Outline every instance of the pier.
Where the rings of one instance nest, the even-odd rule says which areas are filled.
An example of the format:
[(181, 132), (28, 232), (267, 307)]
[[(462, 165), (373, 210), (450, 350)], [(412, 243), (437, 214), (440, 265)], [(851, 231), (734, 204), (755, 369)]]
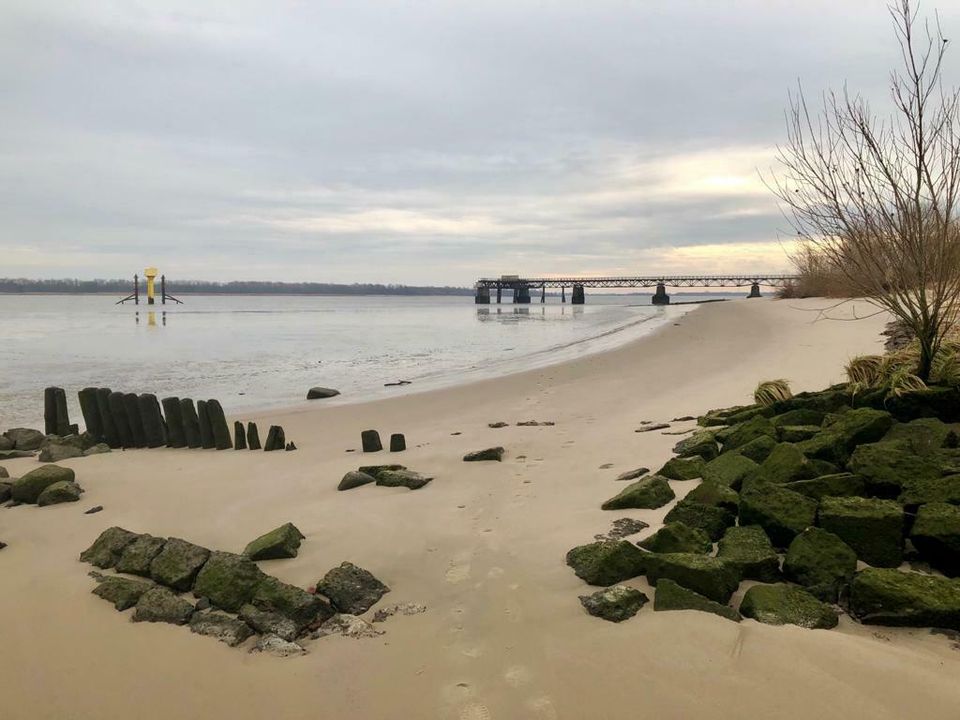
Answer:
[(499, 278), (481, 278), (475, 285), (475, 304), (501, 303), (505, 290), (511, 292), (514, 303), (527, 304), (531, 303), (531, 293), (539, 291), (541, 303), (545, 303), (547, 288), (560, 290), (561, 302), (567, 303), (567, 288), (570, 288), (570, 302), (575, 305), (586, 303), (586, 288), (656, 288), (651, 302), (657, 306), (671, 303), (667, 288), (717, 288), (750, 287), (748, 298), (761, 297), (760, 286), (779, 288), (798, 278), (794, 275), (776, 274), (757, 275), (688, 275), (664, 276), (523, 278), (515, 275), (504, 275)]

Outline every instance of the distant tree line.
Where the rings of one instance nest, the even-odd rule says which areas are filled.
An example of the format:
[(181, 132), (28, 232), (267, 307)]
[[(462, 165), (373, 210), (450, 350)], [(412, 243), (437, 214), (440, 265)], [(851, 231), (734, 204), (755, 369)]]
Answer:
[[(301, 282), (240, 281), (222, 282), (195, 280), (167, 280), (167, 292), (176, 295), (203, 294), (250, 295), (387, 295), (399, 296), (436, 295), (473, 295), (473, 290), (469, 288), (446, 286), (439, 287), (357, 283), (344, 284)], [(75, 279), (44, 279), (0, 278), (0, 293), (6, 294), (25, 293), (52, 293), (75, 294), (112, 293), (129, 294), (132, 289), (132, 280), (110, 279), (83, 280)], [(145, 291), (145, 280), (140, 279), (141, 291)]]

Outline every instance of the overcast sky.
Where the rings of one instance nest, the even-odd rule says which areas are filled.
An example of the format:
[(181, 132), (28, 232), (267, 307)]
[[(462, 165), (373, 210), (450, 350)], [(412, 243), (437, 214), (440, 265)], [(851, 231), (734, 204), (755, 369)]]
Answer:
[[(756, 171), (772, 166), (774, 145), (784, 139), (783, 111), (789, 90), (799, 78), (813, 92), (845, 82), (881, 103), (897, 52), (884, 0), (634, 0), (417, 2), (188, 0), (0, 0), (0, 277), (126, 277), (153, 263), (172, 278), (296, 280), (468, 285), (481, 275), (705, 272), (786, 269), (781, 239), (790, 232)], [(939, 8), (946, 35), (960, 34), (960, 1), (927, 1), (923, 10)], [(952, 85), (960, 81), (959, 47), (951, 53), (945, 74)]]

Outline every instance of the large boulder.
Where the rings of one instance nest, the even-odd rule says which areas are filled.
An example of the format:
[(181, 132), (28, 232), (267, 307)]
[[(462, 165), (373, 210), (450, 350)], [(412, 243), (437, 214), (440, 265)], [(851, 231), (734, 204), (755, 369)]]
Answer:
[(685, 500), (709, 506), (722, 508), (734, 514), (738, 513), (739, 501), (739, 494), (729, 486), (706, 480), (686, 494)]
[(709, 462), (718, 456), (719, 451), (714, 432), (707, 430), (697, 432), (677, 442), (673, 448), (673, 452), (680, 457), (689, 457), (698, 456)]
[(340, 395), (340, 391), (335, 389), (316, 386), (309, 389), (307, 394), (306, 399), (310, 400), (319, 399), (326, 399)]
[(768, 417), (775, 414), (773, 408), (755, 404), (748, 406), (741, 406), (712, 410), (697, 419), (698, 425), (706, 427), (725, 426), (732, 426), (743, 422), (759, 415)]
[(166, 538), (153, 536), (148, 534), (141, 534), (135, 540), (125, 547), (114, 568), (119, 572), (149, 577), (151, 564), (154, 559), (161, 551), (166, 543)]
[(815, 437), (798, 444), (799, 449), (809, 457), (825, 460), (829, 462), (843, 464), (849, 457), (851, 452), (858, 446), (865, 443), (871, 443), (881, 439), (889, 430), (893, 423), (893, 417), (887, 412), (870, 408), (859, 408), (834, 416), (831, 425), (825, 427)]
[(875, 567), (898, 567), (902, 561), (904, 525), (903, 509), (893, 501), (852, 497), (826, 497), (821, 502), (819, 513), (819, 523), (821, 527), (837, 536), (853, 549), (859, 559)]
[(821, 428), (817, 425), (784, 425), (778, 427), (778, 437), (781, 442), (796, 443), (811, 439), (819, 433)]
[(638, 546), (655, 553), (696, 553), (705, 554), (710, 552), (712, 548), (711, 540), (702, 530), (690, 527), (680, 522), (672, 522), (665, 525), (649, 537), (637, 543)]
[(741, 578), (767, 582), (775, 582), (780, 579), (780, 560), (764, 530), (758, 526), (738, 526), (729, 528), (719, 542), (717, 557), (736, 568)]
[(566, 563), (574, 570), (575, 574), (590, 585), (609, 586), (644, 574), (646, 570), (646, 561), (651, 556), (626, 540), (605, 540), (591, 543), (573, 548), (566, 554)]
[(650, 600), (642, 591), (622, 585), (599, 590), (590, 595), (579, 596), (580, 602), (590, 615), (614, 622), (621, 622), (633, 616)]
[(329, 599), (338, 612), (359, 615), (365, 612), (391, 590), (368, 571), (349, 562), (344, 562), (339, 566), (332, 569), (317, 583), (317, 590)]
[(656, 592), (654, 600), (654, 611), (693, 610), (715, 614), (738, 623), (742, 620), (740, 613), (727, 605), (716, 602), (667, 578), (662, 578), (656, 584)]
[(101, 579), (92, 592), (99, 597), (112, 603), (118, 611), (123, 611), (137, 604), (142, 595), (156, 586), (152, 581), (116, 576), (108, 576)]
[(337, 487), (337, 491), (344, 491), (358, 487), (367, 484), (376, 482), (376, 477), (360, 471), (348, 471), (343, 477)]
[(631, 484), (622, 490), (619, 494), (603, 503), (601, 507), (605, 510), (614, 510), (634, 508), (645, 509), (655, 509), (665, 505), (674, 499), (675, 495), (667, 479), (659, 475), (651, 475)]
[(740, 495), (740, 524), (745, 525), (759, 525), (766, 533), (777, 548), (786, 548), (795, 536), (814, 523), (817, 509), (817, 501), (788, 489), (784, 486), (767, 483), (749, 483)]
[(85, 454), (83, 449), (71, 444), (49, 443), (42, 448), (38, 456), (39, 462), (58, 462), (77, 457), (81, 457)]
[[(322, 622), (333, 615), (334, 611), (330, 604), (322, 597), (281, 581), (268, 575), (258, 586), (249, 604), (261, 611), (277, 614), (291, 621), (296, 626), (296, 634), (300, 634), (308, 627)], [(273, 632), (258, 628), (262, 632)]]
[(951, 426), (936, 418), (926, 417), (903, 423), (895, 423), (882, 440), (886, 442), (903, 442), (909, 447), (910, 451), (916, 454), (930, 454), (943, 447), (956, 447), (959, 439), (957, 426)]
[(160, 587), (154, 587), (143, 593), (136, 604), (132, 618), (133, 622), (163, 622), (178, 625), (183, 625), (190, 621), (195, 609), (191, 603), (166, 588)]
[(678, 553), (668, 554), (652, 554), (648, 557), (646, 574), (649, 582), (654, 585), (662, 578), (670, 579), (685, 587), (701, 594), (712, 600), (725, 604), (739, 585), (740, 577), (738, 569), (721, 559), (698, 554)]
[(46, 487), (40, 494), (37, 499), (37, 505), (41, 507), (63, 503), (78, 501), (83, 490), (76, 482), (66, 481), (60, 481)]
[(503, 447), (493, 447), (485, 449), (471, 452), (464, 455), (463, 460), (466, 462), (489, 461), (501, 462), (505, 451)]
[(4, 434), (13, 444), (13, 449), (21, 451), (34, 451), (39, 449), (42, 445), (45, 439), (45, 435), (39, 430), (27, 428), (13, 428), (6, 431)]
[(702, 470), (702, 477), (705, 482), (710, 482), (728, 487), (734, 490), (739, 490), (745, 478), (757, 470), (758, 466), (756, 462), (738, 453), (724, 453), (704, 466)]
[(185, 591), (192, 588), (197, 575), (210, 555), (210, 550), (178, 538), (169, 538), (162, 549), (150, 563), (150, 577), (159, 583), (180, 591)]
[(667, 514), (664, 519), (665, 523), (679, 522), (704, 532), (712, 542), (717, 541), (724, 533), (726, 529), (736, 523), (736, 516), (724, 508), (706, 505), (692, 500), (682, 499)]
[(775, 439), (777, 432), (776, 428), (769, 419), (761, 415), (756, 415), (748, 420), (718, 433), (718, 438), (722, 443), (722, 449), (724, 453), (741, 447), (761, 436), (768, 436)]
[(762, 435), (739, 447), (734, 453), (747, 458), (759, 464), (763, 462), (769, 455), (778, 443), (774, 436), (767, 435)]
[(863, 477), (866, 482), (867, 491), (872, 495), (889, 498), (896, 498), (907, 484), (917, 481), (932, 480), (940, 477), (942, 464), (934, 454), (915, 454), (906, 440), (880, 442), (861, 445), (853, 452), (847, 465), (849, 470)]
[(417, 472), (405, 469), (398, 470), (384, 470), (377, 474), (376, 484), (380, 486), (391, 487), (405, 487), (412, 490), (420, 489), (432, 481), (433, 477), (424, 475)]
[(14, 448), (14, 443), (11, 439), (4, 435), (0, 435), (0, 452), (12, 451)]
[(126, 547), (137, 539), (138, 535), (122, 528), (114, 526), (103, 531), (89, 548), (80, 553), (79, 559), (84, 562), (88, 562), (97, 567), (107, 569), (115, 566)]
[(838, 624), (838, 614), (831, 606), (819, 600), (805, 590), (796, 586), (783, 583), (769, 585), (755, 585), (747, 590), (741, 603), (740, 610), (742, 615), (766, 624), (777, 625), (789, 624), (811, 629), (832, 629)]
[(837, 385), (824, 390), (798, 393), (787, 399), (775, 402), (771, 407), (773, 414), (781, 415), (797, 409), (814, 410), (824, 413), (831, 413), (836, 412), (850, 405), (852, 399), (850, 389), (845, 385)]
[(787, 442), (781, 442), (773, 449), (768, 457), (759, 467), (758, 476), (773, 483), (783, 484), (799, 480), (810, 479), (817, 475), (816, 467), (800, 450), (795, 444)]
[(706, 464), (702, 457), (698, 456), (690, 457), (675, 457), (670, 460), (658, 471), (657, 475), (674, 480), (689, 480), (701, 477), (704, 468)]
[(897, 500), (900, 504), (912, 509), (925, 504), (944, 502), (960, 506), (960, 474), (954, 474), (940, 478), (913, 480), (907, 482)]
[(250, 542), (242, 553), (254, 560), (262, 560), (291, 558), (296, 557), (302, 539), (306, 538), (293, 524), (288, 522)]
[(854, 551), (837, 536), (821, 528), (812, 527), (807, 529), (792, 541), (786, 553), (783, 568), (784, 577), (805, 587), (809, 592), (820, 600), (833, 603), (837, 602), (841, 590), (847, 586), (855, 573), (857, 565), (857, 557)]
[(792, 426), (811, 426), (820, 427), (825, 417), (826, 413), (815, 409), (797, 408), (775, 416), (770, 418), (771, 422), (775, 427), (780, 428)]
[(927, 575), (890, 569), (868, 568), (856, 574), (851, 585), (849, 609), (851, 615), (866, 624), (897, 626), (924, 627), (928, 626), (960, 630), (960, 583), (954, 580), (932, 575)]
[(937, 418), (948, 423), (954, 423), (960, 421), (960, 389), (952, 387), (930, 387), (923, 390), (905, 393), (898, 396), (883, 399), (884, 408), (890, 411), (896, 419), (904, 422), (921, 418)]
[(229, 612), (236, 612), (245, 604), (249, 603), (259, 586), (267, 577), (252, 560), (244, 556), (225, 552), (213, 551), (197, 575), (193, 590), (195, 596), (207, 598), (213, 605)]
[(74, 482), (75, 474), (72, 469), (55, 465), (46, 465), (30, 471), (11, 484), (11, 495), (13, 500), (23, 503), (36, 503), (41, 493), (49, 486), (59, 482)]
[(922, 558), (948, 576), (953, 577), (960, 575), (960, 507), (946, 503), (932, 503), (920, 507), (910, 535), (912, 543)]
[(255, 634), (248, 624), (242, 620), (218, 611), (195, 612), (190, 619), (190, 630), (197, 634), (213, 637), (231, 647), (236, 647)]
[(866, 493), (866, 482), (862, 476), (852, 473), (834, 473), (807, 480), (796, 481), (788, 484), (786, 488), (816, 500), (830, 496), (860, 496)]
[(275, 635), (287, 641), (293, 641), (299, 634), (296, 624), (290, 619), (278, 613), (262, 610), (250, 604), (246, 604), (240, 608), (238, 615), (242, 620), (259, 633), (266, 635)]

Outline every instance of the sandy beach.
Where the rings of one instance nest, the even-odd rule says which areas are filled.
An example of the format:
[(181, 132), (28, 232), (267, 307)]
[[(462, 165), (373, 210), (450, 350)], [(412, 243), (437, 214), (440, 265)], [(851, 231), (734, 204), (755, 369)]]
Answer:
[[(758, 380), (784, 377), (798, 392), (840, 381), (849, 356), (882, 349), (883, 315), (855, 322), (815, 321), (826, 300), (777, 301), (766, 299), (703, 305), (651, 336), (614, 351), (502, 378), (363, 404), (326, 406), (320, 403), (238, 419), (282, 424), (298, 452), (265, 453), (158, 449), (125, 451), (66, 461), (87, 491), (80, 503), (41, 508), (26, 506), (0, 510), (0, 539), (10, 545), (1, 553), (0, 716), (8, 720), (117, 718), (351, 718), (374, 719), (649, 718), (955, 718), (960, 700), (960, 652), (949, 638), (921, 629), (870, 628), (843, 618), (834, 631), (769, 626), (690, 611), (655, 613), (650, 604), (629, 621), (614, 625), (587, 615), (576, 598), (591, 591), (563, 562), (567, 550), (608, 531), (615, 518), (632, 517), (652, 525), (633, 541), (655, 532), (669, 508), (602, 512), (599, 504), (623, 488), (616, 475), (641, 465), (655, 469), (668, 459), (678, 435), (634, 432), (645, 421), (662, 422), (748, 401)], [(284, 659), (244, 651), (166, 624), (135, 623), (89, 592), (95, 585), (77, 556), (108, 526), (186, 539), (206, 547), (239, 552), (253, 537), (289, 520), (307, 535), (296, 559), (260, 562), (263, 570), (305, 588), (346, 559), (368, 569), (392, 589), (378, 606), (408, 601), (428, 606), (424, 614), (389, 618), (376, 639), (329, 637), (307, 642), (308, 656)], [(437, 478), (422, 490), (366, 486), (342, 493), (335, 489), (342, 475), (360, 464), (396, 461)], [(409, 450), (400, 456), (360, 454), (360, 431), (405, 432)], [(507, 448), (503, 463), (463, 463), (463, 453), (496, 445)], [(3, 462), (14, 477), (38, 465), (35, 459)], [(515, 427), (523, 420), (553, 421), (554, 427)], [(698, 483), (672, 482), (679, 498)], [(626, 583), (654, 595), (642, 577)], [(672, 433), (695, 425), (672, 421)], [(82, 513), (93, 504), (105, 507), (96, 515)]]

